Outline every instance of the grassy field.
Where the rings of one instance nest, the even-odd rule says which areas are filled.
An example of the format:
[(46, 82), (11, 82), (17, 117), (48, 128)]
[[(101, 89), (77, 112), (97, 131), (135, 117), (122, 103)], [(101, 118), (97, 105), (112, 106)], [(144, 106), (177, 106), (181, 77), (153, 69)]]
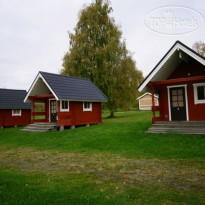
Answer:
[(164, 204), (205, 204), (205, 136), (184, 135), (170, 134), (147, 134), (146, 131), (151, 125), (151, 112), (134, 112), (120, 113), (116, 114), (116, 118), (111, 119), (107, 118), (107, 113), (103, 114), (103, 124), (86, 127), (80, 127), (74, 130), (66, 130), (62, 132), (42, 133), (24, 133), (20, 132), (20, 128), (10, 128), (0, 130), (0, 203), (3, 204)]

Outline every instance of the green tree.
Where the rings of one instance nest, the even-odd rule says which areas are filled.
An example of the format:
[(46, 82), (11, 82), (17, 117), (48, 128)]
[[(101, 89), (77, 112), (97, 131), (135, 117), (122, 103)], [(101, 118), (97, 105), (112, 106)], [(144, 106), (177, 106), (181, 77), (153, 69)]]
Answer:
[(65, 55), (63, 59), (63, 68), (61, 72), (63, 74), (67, 74), (73, 76), (88, 78), (96, 84), (109, 99), (108, 103), (105, 104), (111, 112), (111, 116), (114, 116), (114, 110), (120, 106), (130, 106), (134, 100), (134, 96), (136, 96), (138, 83), (142, 80), (142, 72), (136, 69), (135, 61), (132, 59), (132, 55), (127, 51), (124, 40), (122, 42), (122, 33), (119, 28), (115, 23), (114, 19), (109, 16), (112, 11), (109, 1), (103, 0), (95, 0), (95, 1), (81, 10), (79, 14), (79, 19), (73, 33), (69, 33), (70, 41), (69, 51)]
[(205, 57), (205, 43), (204, 43), (201, 41), (197, 41), (193, 44), (192, 48), (198, 53), (204, 57)]

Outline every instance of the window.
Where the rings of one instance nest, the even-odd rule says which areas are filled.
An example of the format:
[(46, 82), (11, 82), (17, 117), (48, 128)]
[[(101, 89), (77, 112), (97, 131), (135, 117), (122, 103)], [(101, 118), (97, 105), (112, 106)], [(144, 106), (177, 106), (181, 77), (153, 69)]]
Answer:
[(69, 112), (69, 101), (67, 100), (63, 100), (61, 101), (60, 102), (60, 111), (63, 112)]
[(12, 112), (12, 116), (21, 116), (21, 109), (13, 109)]
[(197, 84), (193, 84), (194, 88), (194, 100), (195, 104), (205, 103), (205, 83), (199, 83)]
[(83, 105), (83, 111), (92, 111), (92, 103), (90, 102), (84, 102)]

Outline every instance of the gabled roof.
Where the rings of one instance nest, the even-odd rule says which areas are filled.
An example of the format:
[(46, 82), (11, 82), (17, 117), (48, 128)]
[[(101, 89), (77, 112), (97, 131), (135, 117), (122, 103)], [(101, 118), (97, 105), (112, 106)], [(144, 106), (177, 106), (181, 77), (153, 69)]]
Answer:
[[(147, 95), (153, 96), (152, 95), (152, 94), (148, 92), (145, 93), (136, 99), (138, 100), (142, 98)], [(158, 98), (160, 97), (156, 94), (154, 94), (155, 99), (156, 98)]]
[(31, 92), (35, 85), (38, 79), (41, 78), (51, 92), (55, 97), (58, 100), (63, 99), (67, 99), (73, 101), (91, 101), (104, 102), (108, 101), (108, 98), (99, 90), (97, 86), (88, 79), (75, 77), (68, 76), (50, 73), (40, 71), (29, 90), (27, 95), (24, 101), (26, 101)]
[(26, 90), (22, 90), (4, 89), (0, 89), (0, 109), (31, 109), (32, 106), (31, 103), (25, 103), (23, 102), (25, 97), (27, 93)]
[(167, 79), (170, 75), (183, 60), (183, 58), (185, 59), (190, 57), (194, 59), (200, 63), (205, 66), (205, 58), (184, 44), (179, 41), (176, 41), (175, 43), (168, 51), (159, 62), (147, 76), (143, 81), (138, 87), (139, 92), (143, 91), (147, 91), (149, 90), (147, 84), (150, 82), (154, 82), (158, 81), (167, 80)]

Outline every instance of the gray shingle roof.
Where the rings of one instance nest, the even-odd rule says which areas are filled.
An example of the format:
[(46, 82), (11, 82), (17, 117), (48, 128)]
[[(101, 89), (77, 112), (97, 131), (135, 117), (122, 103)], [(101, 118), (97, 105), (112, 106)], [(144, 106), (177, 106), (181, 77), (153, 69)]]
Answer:
[(40, 73), (58, 97), (60, 99), (82, 100), (99, 101), (107, 101), (108, 99), (98, 88), (97, 86), (88, 79), (82, 78), (73, 77), (69, 76), (61, 75), (50, 73), (40, 71)]
[(4, 89), (0, 89), (0, 109), (10, 109), (14, 108), (21, 109), (29, 109), (33, 106), (32, 105), (31, 103), (24, 103), (23, 101), (27, 93), (26, 90), (22, 90)]

